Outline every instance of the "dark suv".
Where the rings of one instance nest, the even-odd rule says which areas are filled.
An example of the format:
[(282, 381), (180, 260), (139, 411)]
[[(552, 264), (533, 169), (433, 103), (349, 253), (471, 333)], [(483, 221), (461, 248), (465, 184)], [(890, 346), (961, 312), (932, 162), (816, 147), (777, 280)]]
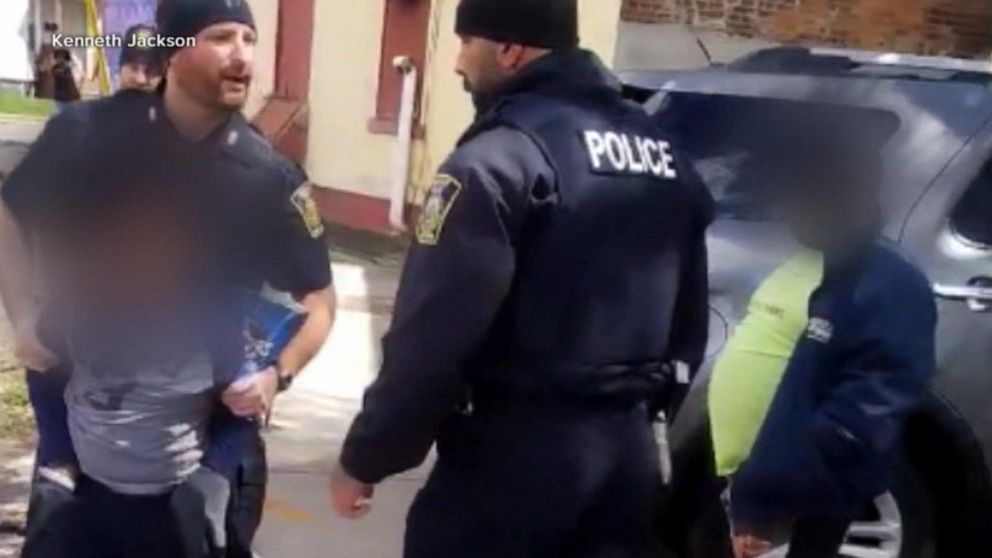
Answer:
[(938, 346), (939, 372), (926, 405), (910, 422), (905, 439), (905, 463), (891, 492), (866, 505), (863, 518), (854, 525), (841, 555), (852, 558), (899, 558), (992, 556), (992, 255), (992, 65), (979, 62), (846, 51), (776, 48), (757, 52), (729, 65), (685, 72), (641, 72), (622, 76), (630, 94), (646, 101), (646, 107), (671, 131), (677, 147), (691, 158), (718, 202), (719, 216), (710, 233), (712, 327), (709, 359), (672, 426), (671, 439), (677, 477), (664, 523), (673, 547), (684, 557), (721, 556), (716, 540), (727, 533), (715, 481), (705, 396), (713, 362), (744, 313), (754, 289), (788, 255), (775, 219), (762, 200), (761, 190), (775, 164), (774, 139), (764, 132), (775, 127), (816, 125), (803, 115), (828, 112), (857, 125), (883, 122), (894, 131), (883, 152), (886, 159), (884, 201), (889, 220), (886, 232), (929, 275), (939, 307)]

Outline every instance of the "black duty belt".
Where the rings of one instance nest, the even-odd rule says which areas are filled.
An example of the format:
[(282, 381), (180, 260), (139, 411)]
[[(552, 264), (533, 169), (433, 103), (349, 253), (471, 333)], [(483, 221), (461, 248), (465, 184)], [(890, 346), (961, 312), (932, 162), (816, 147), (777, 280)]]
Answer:
[(669, 365), (659, 362), (643, 363), (623, 363), (567, 368), (560, 365), (517, 368), (510, 374), (498, 374), (498, 380), (472, 382), (466, 410), (472, 412), (509, 412), (518, 411), (528, 413), (606, 413), (630, 411), (640, 406), (646, 406), (664, 394), (671, 384), (672, 376)]

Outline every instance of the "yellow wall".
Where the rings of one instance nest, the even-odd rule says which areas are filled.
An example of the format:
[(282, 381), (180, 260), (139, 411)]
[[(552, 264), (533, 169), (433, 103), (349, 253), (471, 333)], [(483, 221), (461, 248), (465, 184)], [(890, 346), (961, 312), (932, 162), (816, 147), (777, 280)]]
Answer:
[(612, 64), (617, 43), (622, 0), (580, 0), (582, 41), (585, 46), (595, 51), (608, 65)]
[(318, 0), (315, 9), (312, 73), (311, 77), (309, 142), (307, 168), (311, 178), (317, 184), (377, 197), (388, 197), (391, 136), (369, 134), (366, 125), (375, 112), (384, 5), (384, 0)]
[(278, 6), (279, 0), (248, 0), (255, 17), (258, 34), (258, 41), (255, 52), (255, 59), (254, 78), (245, 112), (249, 118), (255, 115), (272, 93), (274, 86), (275, 62), (275, 51), (277, 35), (278, 15)]
[[(307, 168), (312, 179), (319, 185), (381, 198), (389, 197), (390, 169), (394, 136), (369, 134), (366, 125), (375, 112), (383, 18), (384, 0), (318, 0), (316, 8), (313, 65), (311, 83), (311, 121)], [(428, 49), (422, 105), (427, 134), (425, 140), (417, 142), (411, 164), (410, 183), (416, 190), (423, 190), (473, 117), (471, 103), (454, 69), (459, 43), (453, 31), (457, 0), (434, 0)], [(607, 63), (612, 62), (616, 41), (621, 0), (580, 0), (582, 44), (600, 54)]]

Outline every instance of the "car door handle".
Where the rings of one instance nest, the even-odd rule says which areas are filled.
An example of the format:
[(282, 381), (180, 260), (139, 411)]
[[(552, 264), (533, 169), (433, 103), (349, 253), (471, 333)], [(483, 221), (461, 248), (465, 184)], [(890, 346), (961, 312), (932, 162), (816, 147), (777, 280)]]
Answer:
[(970, 310), (977, 312), (987, 312), (992, 311), (992, 279), (983, 276), (970, 280), (968, 285), (956, 285), (937, 283), (933, 286), (934, 293), (939, 297), (950, 300), (966, 302)]
[(969, 300), (976, 300), (986, 302), (992, 302), (992, 288), (987, 287), (939, 284), (934, 285), (933, 290), (937, 296), (945, 299), (962, 301)]

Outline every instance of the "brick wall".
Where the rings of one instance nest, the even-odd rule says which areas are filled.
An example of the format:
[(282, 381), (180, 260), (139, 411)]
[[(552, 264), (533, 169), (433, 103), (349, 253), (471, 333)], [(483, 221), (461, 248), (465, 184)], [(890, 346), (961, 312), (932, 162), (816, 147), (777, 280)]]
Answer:
[(624, 0), (623, 20), (650, 23), (677, 23), (718, 30), (737, 36), (762, 38), (778, 42), (842, 46), (923, 54), (975, 57), (988, 57), (992, 48), (992, 0)]

